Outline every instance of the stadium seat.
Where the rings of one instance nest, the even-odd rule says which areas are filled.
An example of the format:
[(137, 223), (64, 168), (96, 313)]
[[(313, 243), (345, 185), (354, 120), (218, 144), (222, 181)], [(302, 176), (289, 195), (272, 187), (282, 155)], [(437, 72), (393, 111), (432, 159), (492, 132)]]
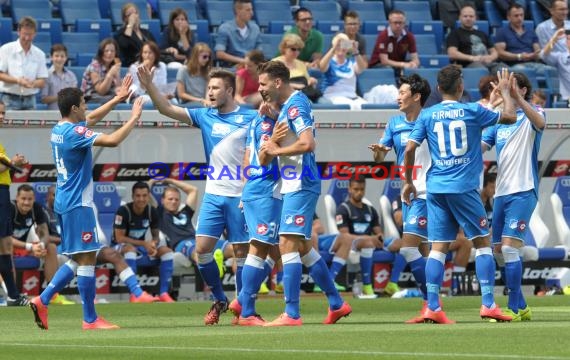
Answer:
[(157, 43), (160, 42), (161, 36), (161, 27), (160, 20), (156, 19), (149, 19), (145, 20), (141, 20), (140, 27), (142, 29), (148, 30), (152, 35)]
[(368, 21), (387, 21), (384, 2), (382, 1), (362, 1), (350, 0), (348, 2), (347, 9), (350, 10), (356, 11), (358, 14), (361, 22)]
[(98, 8), (98, 4), (97, 0), (83, 0), (79, 1), (75, 0), (60, 0), (59, 3), (61, 18), (63, 25), (68, 28), (76, 25), (76, 20), (81, 19), (100, 20), (101, 16), (99, 12), (93, 10)]
[(254, 14), (254, 18), (260, 27), (266, 29), (269, 27), (269, 22), (277, 20), (288, 21), (292, 18), (291, 14), (291, 10), (290, 6), (289, 1), (262, 0), (258, 0), (253, 3)]
[[(474, 25), (474, 28), (483, 32), (489, 36), (491, 35), (489, 23), (487, 20), (477, 20)], [(460, 22), (458, 19), (455, 24), (455, 27), (458, 28), (460, 27)], [(502, 20), (501, 24), (506, 21)]]
[(312, 104), (312, 109), (329, 110), (350, 110), (350, 105), (346, 104), (341, 104), (321, 103), (316, 103)]
[(81, 85), (86, 66), (68, 66), (67, 69), (75, 74), (78, 82), (78, 87), (81, 87)]
[(363, 95), (369, 91), (375, 86), (380, 85), (392, 85), (397, 86), (394, 76), (394, 70), (391, 68), (370, 68), (363, 71), (362, 73), (358, 75), (357, 82), (357, 91)]
[(523, 249), (523, 261), (530, 261), (561, 260), (566, 260), (567, 252), (565, 247), (549, 247), (548, 241), (550, 237), (550, 231), (540, 216), (541, 205), (539, 200), (529, 222), (525, 240), (525, 246)]
[(547, 68), (545, 72), (545, 79), (547, 88), (551, 91), (552, 98), (552, 102), (553, 102), (557, 101), (560, 95), (560, 81), (558, 75), (557, 70), (552, 68)]
[(324, 34), (336, 34), (344, 29), (344, 22), (340, 20), (318, 20), (317, 23), (316, 28)]
[(503, 19), (503, 17), (497, 8), (493, 1), (484, 1), (484, 12), (490, 26), (491, 27), (496, 28), (501, 27)]
[(480, 79), (484, 76), (489, 75), (489, 71), (485, 68), (463, 68), (462, 70), (464, 79), (465, 89), (478, 89)]
[(51, 42), (53, 44), (62, 43), (62, 24), (61, 19), (36, 19), (37, 25), (37, 32), (45, 32), (50, 34)]
[(110, 0), (98, 0), (99, 13), (100, 13), (101, 18), (111, 19), (111, 5)]
[(95, 33), (82, 33), (64, 32), (62, 35), (62, 40), (63, 44), (67, 47), (68, 52), (68, 56), (70, 60), (75, 61), (78, 53), (92, 54), (97, 52), (98, 45), (99, 41), (99, 35)]
[(391, 180), (387, 179), (384, 183), (384, 188), (379, 200), (380, 208), (381, 223), (383, 228), (383, 233), (385, 237), (399, 238), (400, 236), (398, 229), (392, 218), (393, 204), (400, 196), (402, 182), (398, 179)]
[(362, 104), (361, 107), (362, 110), (376, 110), (395, 109), (399, 109), (399, 107), (397, 103), (389, 104), (379, 104), (369, 103), (367, 104)]
[(49, 187), (55, 185), (54, 183), (50, 182), (37, 182), (32, 184), (34, 193), (35, 201), (36, 202), (40, 204), (40, 205), (45, 206), (46, 202), (46, 199)]
[(231, 4), (226, 1), (206, 1), (206, 12), (210, 27), (213, 29), (218, 27), (225, 21), (234, 19), (233, 11), (230, 11)]
[(11, 3), (11, 15), (13, 23), (17, 24), (22, 17), (26, 16), (30, 16), (35, 19), (47, 19), (52, 18), (52, 11), (51, 6), (49, 0), (12, 0)]
[(311, 12), (315, 22), (319, 20), (341, 20), (341, 8), (339, 4), (335, 1), (320, 1), (300, 0), (300, 6), (309, 9)]
[(419, 34), (415, 35), (416, 41), (416, 48), (418, 54), (427, 55), (437, 55), (441, 53), (440, 49), (437, 44), (436, 37), (434, 34)]
[(416, 73), (423, 78), (427, 80), (432, 88), (437, 85), (437, 75), (440, 69), (436, 68), (419, 68), (415, 69), (404, 69), (404, 75), (407, 76), (412, 75), (410, 74)]
[(261, 34), (262, 44), (262, 50), (266, 59), (272, 59), (278, 52), (280, 42), (282, 38), (282, 34), (268, 34), (265, 33)]
[(435, 37), (437, 48), (437, 52), (441, 53), (442, 49), (442, 45), (444, 40), (443, 23), (439, 20), (435, 21), (411, 21), (409, 25), (409, 29), (414, 35), (427, 34), (433, 34)]
[(366, 44), (366, 50), (369, 60), (371, 56), (374, 50), (374, 49), (378, 35), (376, 34), (362, 34), (365, 40)]
[(75, 66), (82, 67), (84, 68), (88, 66), (96, 55), (96, 53), (78, 53), (75, 58), (74, 63)]
[(4, 18), (0, 18), (0, 46), (6, 43), (13, 41), (12, 38), (12, 19), (2, 17)]
[(405, 13), (407, 21), (429, 21), (433, 20), (429, 1), (393, 1), (393, 9), (401, 10)]
[(112, 236), (113, 225), (116, 211), (121, 204), (121, 200), (114, 183), (110, 182), (96, 182), (94, 185), (93, 199), (97, 210), (97, 218), (105, 236), (110, 240)]
[(534, 22), (535, 26), (546, 20), (540, 8), (540, 7), (536, 1), (530, 1), (528, 5), (530, 14), (531, 17)]
[(362, 29), (362, 34), (369, 34), (376, 35), (380, 32), (384, 30), (388, 26), (388, 22), (384, 20), (384, 21), (371, 20), (367, 20), (363, 22)]
[(550, 197), (550, 201), (552, 205), (555, 228), (559, 240), (561, 244), (570, 247), (570, 230), (569, 226), (570, 222), (570, 176), (565, 176), (563, 177), (558, 177), (554, 187), (553, 192)]
[[(111, 20), (113, 27), (118, 28), (123, 25), (123, 21), (121, 15), (121, 11), (126, 2), (123, 0), (110, 0), (110, 10)], [(148, 14), (146, 10), (146, 0), (129, 0), (130, 3), (134, 3), (137, 7), (139, 11), (140, 20), (143, 21), (149, 20)]]
[(154, 198), (157, 203), (157, 204), (161, 204), (162, 194), (164, 193), (164, 189), (168, 186), (163, 183), (154, 183), (152, 187), (151, 188), (151, 194)]
[(84, 33), (89, 32), (93, 32), (98, 34), (100, 41), (104, 39), (112, 36), (112, 28), (110, 19), (100, 19), (96, 20), (86, 19), (77, 19), (75, 23), (75, 31)]
[(178, 1), (170, 1), (162, 0), (158, 2), (159, 10), (159, 18), (161, 23), (163, 27), (167, 26), (169, 22), (170, 13), (176, 8), (181, 8), (185, 10), (188, 16), (189, 22), (191, 23), (199, 19), (199, 12), (197, 2), (196, 0)]
[(421, 67), (426, 68), (437, 68), (438, 70), (444, 67), (445, 66), (450, 64), (450, 60), (448, 55), (421, 55), (421, 53), (420, 52), (418, 56), (419, 58)]
[(270, 22), (269, 20), (267, 32), (271, 34), (283, 34), (288, 31), (293, 27), (295, 26), (295, 22), (291, 20), (285, 21), (275, 20), (271, 20)]
[(204, 42), (209, 44), (210, 40), (209, 25), (207, 20), (202, 19), (200, 20), (196, 20), (192, 21), (189, 25), (191, 31), (193, 32), (194, 44), (197, 42)]

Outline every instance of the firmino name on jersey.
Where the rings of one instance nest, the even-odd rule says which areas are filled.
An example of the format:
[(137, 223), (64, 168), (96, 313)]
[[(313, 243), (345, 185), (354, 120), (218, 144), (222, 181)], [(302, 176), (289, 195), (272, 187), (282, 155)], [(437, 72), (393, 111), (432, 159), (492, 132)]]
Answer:
[(455, 119), (459, 118), (464, 117), (464, 109), (450, 109), (452, 110), (447, 110), (437, 111), (432, 113), (432, 119), (438, 120), (451, 118), (449, 119)]

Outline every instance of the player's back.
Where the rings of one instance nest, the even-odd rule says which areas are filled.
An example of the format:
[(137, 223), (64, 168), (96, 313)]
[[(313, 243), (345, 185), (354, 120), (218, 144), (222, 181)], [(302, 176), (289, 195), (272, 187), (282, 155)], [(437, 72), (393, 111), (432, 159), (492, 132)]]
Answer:
[(85, 127), (85, 123), (60, 122), (52, 128), (51, 139), (52, 155), (56, 165), (57, 175), (57, 187), (54, 206), (55, 212), (61, 214), (66, 213), (80, 206), (94, 207), (93, 200), (92, 159), (92, 153), (91, 148), (95, 139), (99, 134)]
[(427, 191), (434, 193), (460, 193), (479, 188), (479, 179), (483, 164), (481, 150), (481, 132), (483, 128), (494, 124), (501, 114), (489, 110), (476, 103), (461, 103), (454, 101), (444, 101), (425, 110), (420, 114), (419, 123), (410, 137), (416, 140), (427, 138), (432, 161), (432, 165), (427, 174)]

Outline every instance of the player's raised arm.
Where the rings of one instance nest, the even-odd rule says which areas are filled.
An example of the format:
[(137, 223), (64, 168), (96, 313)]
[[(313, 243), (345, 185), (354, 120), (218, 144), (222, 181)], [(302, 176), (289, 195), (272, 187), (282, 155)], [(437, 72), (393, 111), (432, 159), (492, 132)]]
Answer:
[[(510, 93), (516, 105), (517, 106), (522, 109), (525, 114), (535, 127), (539, 130), (543, 130), (545, 126), (545, 120), (544, 116), (539, 113), (530, 103), (526, 101), (517, 81), (516, 74), (511, 81)], [(530, 90), (525, 88), (527, 93)]]
[(140, 118), (142, 113), (143, 102), (144, 102), (142, 97), (140, 97), (135, 100), (131, 112), (131, 116), (129, 120), (120, 128), (110, 134), (100, 134), (95, 140), (93, 144), (95, 146), (111, 147), (115, 147), (119, 145), (129, 134), (134, 127), (137, 122)]
[(372, 151), (374, 160), (377, 163), (383, 162), (386, 155), (386, 154), (392, 149), (382, 144), (371, 144), (367, 147)]
[(498, 87), (501, 93), (503, 100), (503, 110), (500, 117), (499, 122), (500, 123), (508, 124), (516, 122), (517, 119), (514, 102), (510, 94), (511, 84), (513, 78), (513, 74), (509, 72), (507, 68), (504, 68), (497, 72), (498, 80)]
[(131, 75), (127, 74), (123, 79), (121, 86), (116, 90), (116, 95), (112, 99), (86, 115), (86, 121), (88, 126), (93, 126), (99, 121), (103, 119), (115, 106), (121, 102), (125, 101), (129, 97), (130, 93), (129, 89), (131, 85), (133, 80)]
[(176, 120), (189, 124), (191, 124), (191, 121), (185, 109), (182, 107), (171, 104), (166, 97), (162, 95), (156, 86), (154, 85), (152, 80), (154, 71), (149, 71), (144, 65), (137, 68), (137, 75), (142, 87), (145, 88), (153, 103), (157, 109), (161, 114)]

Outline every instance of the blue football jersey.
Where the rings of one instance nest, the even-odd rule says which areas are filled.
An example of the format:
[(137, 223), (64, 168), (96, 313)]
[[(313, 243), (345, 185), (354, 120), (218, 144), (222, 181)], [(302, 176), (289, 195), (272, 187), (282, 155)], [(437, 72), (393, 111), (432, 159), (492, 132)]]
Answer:
[(247, 139), (247, 146), (249, 150), (249, 163), (251, 168), (243, 190), (242, 200), (252, 200), (267, 197), (272, 197), (281, 198), (279, 193), (280, 187), (279, 178), (279, 169), (278, 158), (274, 157), (271, 162), (265, 166), (261, 166), (258, 153), (263, 143), (270, 140), (276, 121), (266, 116), (258, 115), (250, 124)]
[[(314, 152), (308, 152), (299, 155), (281, 156), (279, 158), (280, 173), (282, 178), (282, 184), (281, 193), (285, 194), (302, 190), (305, 190), (320, 194), (321, 185), (321, 181), (317, 166)], [(289, 130), (281, 144), (282, 148), (294, 144), (301, 133), (305, 131), (313, 131), (313, 136), (315, 136), (314, 121), (310, 100), (300, 91), (295, 91), (287, 100), (283, 106), (278, 117), (278, 122), (287, 122)]]
[[(513, 124), (498, 124), (484, 130), (482, 140), (490, 148), (496, 145), (497, 160), (498, 170), (497, 175), (495, 196), (502, 196), (527, 191), (532, 189), (538, 197), (538, 156), (542, 134), (542, 130), (535, 128), (522, 109), (517, 109), (517, 121)], [(536, 108), (537, 111), (544, 119), (545, 115), (543, 108)]]
[(247, 130), (251, 121), (257, 116), (257, 112), (253, 110), (237, 107), (234, 111), (222, 114), (215, 108), (208, 108), (186, 109), (188, 115), (193, 125), (201, 130), (206, 160), (212, 171), (207, 179), (205, 191), (213, 195), (230, 196), (234, 197), (241, 196), (243, 185), (240, 171), (245, 149)]
[(442, 102), (422, 111), (412, 132), (408, 139), (420, 145), (425, 138), (427, 140), (432, 160), (432, 165), (427, 173), (427, 193), (462, 193), (480, 188), (480, 176), (483, 165), (481, 149), (481, 133), (483, 128), (494, 125), (500, 117), (500, 112), (491, 111), (477, 103), (461, 103), (454, 101), (442, 101)]
[(65, 122), (61, 122), (53, 127), (51, 135), (51, 141), (52, 154), (57, 172), (57, 184), (54, 208), (55, 212), (59, 214), (64, 214), (78, 207), (94, 207), (93, 198), (92, 163), (92, 147), (95, 140), (100, 133), (95, 132), (87, 127), (85, 122), (77, 123)]

